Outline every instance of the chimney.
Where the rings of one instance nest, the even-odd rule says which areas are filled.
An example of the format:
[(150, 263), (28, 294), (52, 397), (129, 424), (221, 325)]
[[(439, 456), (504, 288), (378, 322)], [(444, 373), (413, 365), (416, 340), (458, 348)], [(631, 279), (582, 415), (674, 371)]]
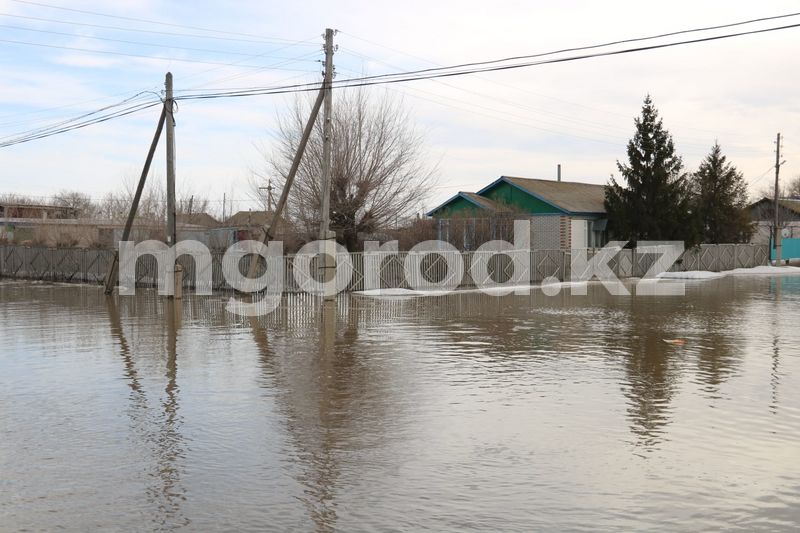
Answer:
[(557, 181), (560, 182), (561, 182), (561, 164), (558, 164), (557, 167)]

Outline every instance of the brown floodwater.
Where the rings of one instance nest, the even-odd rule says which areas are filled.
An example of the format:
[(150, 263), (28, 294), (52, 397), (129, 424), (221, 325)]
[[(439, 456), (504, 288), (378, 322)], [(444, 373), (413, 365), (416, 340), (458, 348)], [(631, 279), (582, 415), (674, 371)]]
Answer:
[(466, 294), (419, 298), (343, 297), (324, 313), (313, 297), (290, 296), (274, 314), (256, 319), (237, 317), (224, 311), (226, 295), (187, 297), (176, 305), (145, 289), (135, 297), (105, 297), (99, 287), (0, 282), (0, 531), (174, 530), (201, 531), (618, 531), (798, 531), (800, 515), (800, 277), (729, 277), (687, 284), (686, 296), (643, 297), (611, 296), (600, 286), (590, 286), (588, 296), (530, 294), (500, 297)]

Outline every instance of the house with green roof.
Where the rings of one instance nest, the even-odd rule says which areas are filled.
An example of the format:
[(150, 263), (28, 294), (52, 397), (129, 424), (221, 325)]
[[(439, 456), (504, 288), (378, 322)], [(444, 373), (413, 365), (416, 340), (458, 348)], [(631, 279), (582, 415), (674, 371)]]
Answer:
[(460, 192), (426, 214), (436, 220), (439, 239), (449, 241), (467, 250), (474, 249), (487, 240), (498, 238), (508, 239), (508, 231), (498, 232), (499, 227), (509, 228), (500, 221), (524, 218), (530, 220), (532, 228), (531, 242), (534, 249), (564, 249), (601, 247), (606, 241), (605, 185), (507, 176), (502, 176), (477, 192)]

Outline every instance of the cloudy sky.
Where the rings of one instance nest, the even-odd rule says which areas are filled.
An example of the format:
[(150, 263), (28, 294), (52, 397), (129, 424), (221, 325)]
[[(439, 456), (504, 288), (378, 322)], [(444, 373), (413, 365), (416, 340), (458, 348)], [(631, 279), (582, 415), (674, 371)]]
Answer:
[[(178, 92), (309, 82), (320, 79), (321, 34), (326, 26), (338, 29), (336, 62), (338, 79), (536, 53), (800, 11), (800, 1), (679, 1), (655, 3), (620, 1), (373, 2), (174, 1), (0, 0), (0, 137), (7, 138), (106, 106), (148, 90), (134, 101), (154, 99), (163, 86), (164, 72), (173, 71)], [(369, 88), (402, 99), (427, 139), (427, 157), (439, 166), (440, 181), (425, 204), (430, 208), (461, 190), (477, 190), (502, 174), (553, 179), (559, 162), (565, 179), (603, 184), (617, 170), (645, 94), (651, 94), (689, 169), (695, 168), (716, 139), (756, 192), (771, 183), (775, 133), (784, 134), (782, 177), (800, 175), (800, 28), (768, 33), (652, 51), (461, 77)], [(139, 174), (159, 111), (154, 109), (46, 139), (0, 149), (0, 191), (37, 195), (44, 201), (60, 189), (78, 189), (98, 198)], [(270, 146), (277, 115), (291, 102), (291, 96), (262, 96), (249, 98), (184, 101), (177, 116), (178, 189), (211, 198), (213, 210), (221, 211), (223, 193), (237, 210), (251, 207), (247, 183), (251, 168), (259, 168), (258, 145)], [(800, 23), (800, 16), (709, 33), (714, 34)], [(163, 153), (155, 160), (155, 178), (164, 178)]]

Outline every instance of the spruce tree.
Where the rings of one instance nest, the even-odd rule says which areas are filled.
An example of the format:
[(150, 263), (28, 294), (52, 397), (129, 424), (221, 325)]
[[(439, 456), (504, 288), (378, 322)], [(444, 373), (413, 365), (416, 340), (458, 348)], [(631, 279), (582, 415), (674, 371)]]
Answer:
[(747, 210), (748, 202), (747, 187), (742, 174), (724, 156), (718, 143), (715, 143), (710, 152), (701, 164), (697, 172), (693, 174), (691, 181), (694, 209), (698, 220), (701, 240), (705, 243), (727, 243), (748, 242), (753, 232), (752, 224)]
[(686, 175), (683, 171), (682, 158), (676, 154), (671, 134), (665, 129), (649, 95), (645, 98), (640, 117), (635, 120), (636, 132), (627, 145), (628, 163), (624, 164), (617, 161), (617, 166), (626, 186), (621, 185), (612, 177), (606, 191), (605, 205), (608, 216), (610, 231), (615, 238), (632, 241), (645, 240), (682, 240), (688, 245), (695, 243), (696, 236), (691, 218), (691, 207)]

